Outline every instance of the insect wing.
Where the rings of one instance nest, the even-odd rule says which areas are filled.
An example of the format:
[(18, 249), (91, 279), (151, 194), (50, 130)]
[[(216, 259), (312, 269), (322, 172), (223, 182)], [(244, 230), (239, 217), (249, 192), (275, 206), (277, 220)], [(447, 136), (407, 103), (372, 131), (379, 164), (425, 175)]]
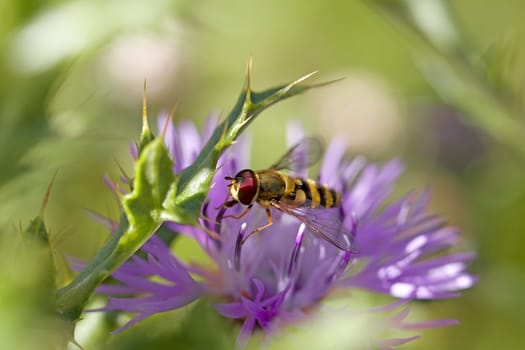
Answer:
[(323, 145), (319, 139), (312, 137), (306, 137), (292, 147), (274, 164), (269, 168), (271, 169), (278, 170), (287, 169), (299, 171), (308, 168), (319, 161), (321, 159), (323, 152)]
[(359, 249), (353, 233), (344, 226), (339, 214), (339, 208), (318, 208), (290, 207), (281, 203), (271, 203), (275, 208), (298, 219), (305, 224), (308, 229), (318, 236), (342, 250), (354, 253), (359, 253)]

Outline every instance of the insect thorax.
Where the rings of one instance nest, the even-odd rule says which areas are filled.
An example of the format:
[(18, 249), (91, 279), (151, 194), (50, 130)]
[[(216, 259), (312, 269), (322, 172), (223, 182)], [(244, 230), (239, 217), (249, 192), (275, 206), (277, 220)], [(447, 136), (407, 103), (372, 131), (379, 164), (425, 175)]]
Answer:
[(266, 201), (269, 200), (280, 200), (284, 196), (286, 189), (286, 175), (277, 171), (268, 169), (256, 171), (259, 179), (259, 187), (258, 200)]

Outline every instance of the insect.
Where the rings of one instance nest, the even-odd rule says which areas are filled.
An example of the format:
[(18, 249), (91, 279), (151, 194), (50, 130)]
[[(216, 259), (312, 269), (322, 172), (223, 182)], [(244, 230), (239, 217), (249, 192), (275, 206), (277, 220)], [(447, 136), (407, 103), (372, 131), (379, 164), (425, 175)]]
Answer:
[[(246, 169), (241, 170), (233, 177), (225, 177), (229, 182), (229, 193), (222, 206), (223, 210), (216, 220), (220, 233), (220, 223), (223, 218), (241, 219), (251, 210), (255, 203), (264, 208), (268, 219), (268, 223), (255, 229), (243, 237), (242, 243), (249, 237), (273, 225), (272, 208), (297, 218), (313, 233), (342, 250), (349, 252), (357, 253), (358, 249), (355, 240), (354, 233), (345, 228), (340, 217), (341, 194), (334, 189), (310, 179), (289, 175), (281, 171), (287, 169), (301, 170), (306, 169), (319, 161), (322, 155), (323, 147), (320, 140), (310, 137), (303, 139), (291, 148), (274, 164), (267, 169), (258, 170)], [(223, 217), (224, 211), (238, 204), (247, 207), (239, 216), (230, 215)]]

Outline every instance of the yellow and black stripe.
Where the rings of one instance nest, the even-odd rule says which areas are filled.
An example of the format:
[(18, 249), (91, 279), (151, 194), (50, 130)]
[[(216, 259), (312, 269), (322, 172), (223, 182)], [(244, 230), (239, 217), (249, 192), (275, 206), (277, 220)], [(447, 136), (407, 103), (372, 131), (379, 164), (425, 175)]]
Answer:
[(341, 195), (336, 191), (323, 184), (320, 184), (312, 180), (294, 177), (294, 183), (295, 187), (286, 197), (287, 200), (298, 206), (307, 206), (313, 208), (319, 207), (330, 208), (339, 206), (341, 201)]

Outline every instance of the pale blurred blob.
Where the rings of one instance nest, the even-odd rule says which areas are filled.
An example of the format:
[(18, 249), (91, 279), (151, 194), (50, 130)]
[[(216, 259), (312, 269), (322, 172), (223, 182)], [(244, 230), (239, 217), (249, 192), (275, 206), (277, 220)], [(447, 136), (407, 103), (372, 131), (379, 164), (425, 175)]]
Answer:
[(8, 48), (10, 63), (13, 70), (27, 74), (36, 74), (49, 69), (65, 60), (70, 59), (97, 47), (117, 33), (139, 29), (146, 26), (150, 28), (156, 24), (162, 25), (171, 12), (167, 11), (170, 5), (170, 0), (154, 0), (146, 2), (123, 1), (119, 0), (95, 1), (77, 0), (58, 5), (47, 9), (26, 24), (19, 32), (15, 33)]
[(394, 142), (398, 142), (403, 122), (399, 115), (399, 110), (393, 95), (389, 91), (384, 83), (379, 79), (367, 74), (348, 74), (338, 74), (346, 79), (319, 89), (316, 96), (314, 109), (321, 121), (325, 133), (331, 136), (344, 136), (350, 150), (370, 154), (381, 154), (386, 150), (391, 147)]
[[(88, 312), (83, 315), (82, 319), (80, 319), (75, 328), (74, 335), (74, 339), (86, 349), (97, 347), (96, 343), (97, 337), (102, 337), (107, 330), (104, 327), (104, 314), (100, 313), (90, 313)], [(97, 308), (103, 306), (103, 302), (99, 299), (95, 299), (88, 307), (90, 309)], [(69, 343), (67, 349), (68, 350), (78, 350), (78, 347), (74, 343)]]
[(442, 1), (426, 0), (424, 1), (407, 1), (408, 7), (414, 19), (418, 26), (418, 28), (440, 45), (445, 47), (455, 45), (458, 41), (457, 34), (454, 30), (454, 26), (450, 21), (450, 14), (446, 12), (448, 11)]
[[(380, 307), (375, 309), (372, 305), (378, 306), (376, 302), (359, 293), (353, 296), (357, 301), (350, 298), (335, 300), (325, 303), (317, 310), (316, 317), (303, 321), (295, 332), (284, 332), (272, 340), (273, 349), (301, 350), (306, 349), (392, 349), (387, 344), (395, 344), (395, 339), (413, 336), (415, 332), (403, 329), (403, 324), (408, 322), (401, 317), (403, 308), (398, 309), (385, 307), (383, 312)], [(418, 319), (421, 315), (414, 317), (418, 312), (418, 306), (413, 306), (410, 319)]]
[(182, 69), (182, 56), (176, 36), (171, 37), (168, 39), (152, 35), (141, 34), (130, 36), (122, 37), (111, 43), (101, 55), (99, 63), (99, 71), (101, 75), (101, 79), (110, 91), (110, 97), (121, 103), (135, 103), (142, 97), (144, 79), (147, 79), (147, 92), (149, 100), (164, 97), (172, 96)]
[(64, 59), (69, 58), (87, 48), (94, 41), (100, 40), (106, 27), (93, 20), (93, 18), (100, 18), (97, 7), (91, 4), (82, 2), (74, 2), (63, 6), (46, 11), (21, 30), (15, 37), (12, 44), (10, 53), (12, 65), (16, 70), (26, 73), (38, 73), (50, 68)]
[(81, 114), (74, 110), (67, 110), (56, 114), (53, 118), (50, 118), (50, 124), (51, 128), (59, 134), (63, 136), (71, 138), (78, 137), (86, 130), (87, 125), (87, 119)]

